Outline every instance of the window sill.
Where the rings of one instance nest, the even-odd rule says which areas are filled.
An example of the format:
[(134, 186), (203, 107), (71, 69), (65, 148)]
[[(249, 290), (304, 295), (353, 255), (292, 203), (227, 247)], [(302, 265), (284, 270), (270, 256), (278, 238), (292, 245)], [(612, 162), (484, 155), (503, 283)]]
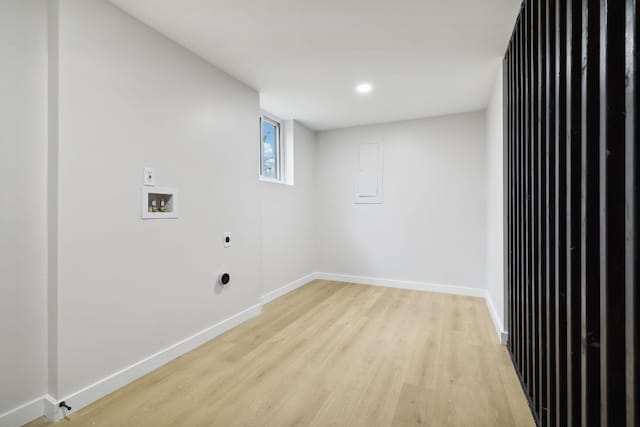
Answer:
[(259, 181), (267, 183), (276, 184), (287, 186), (292, 186), (294, 185), (281, 180), (269, 179), (270, 178), (259, 177)]

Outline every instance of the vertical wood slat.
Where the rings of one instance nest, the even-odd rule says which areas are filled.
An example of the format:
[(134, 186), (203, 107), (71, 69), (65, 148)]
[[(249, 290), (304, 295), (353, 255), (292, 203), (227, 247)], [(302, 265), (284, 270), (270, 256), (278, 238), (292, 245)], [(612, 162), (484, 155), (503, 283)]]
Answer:
[(538, 317), (538, 374), (537, 378), (538, 390), (535, 401), (539, 416), (543, 418), (544, 410), (546, 406), (545, 388), (546, 368), (545, 360), (546, 352), (546, 277), (546, 211), (545, 207), (546, 193), (546, 150), (547, 120), (546, 110), (547, 98), (547, 58), (546, 53), (547, 35), (546, 30), (547, 4), (546, 0), (540, 0), (538, 17), (539, 39), (538, 51), (539, 59), (538, 65), (539, 115), (537, 167), (538, 183), (538, 218), (537, 236), (538, 244), (538, 282), (536, 283), (538, 299), (537, 313)]
[(514, 34), (513, 55), (513, 89), (514, 105), (513, 118), (514, 122), (513, 139), (514, 183), (514, 235), (515, 233), (514, 246), (515, 261), (514, 268), (514, 282), (517, 302), (516, 315), (517, 340), (516, 359), (518, 365), (521, 371), (523, 368), (522, 356), (524, 347), (522, 329), (523, 308), (524, 306), (523, 302), (520, 275), (520, 263), (521, 259), (520, 242), (520, 227), (521, 223), (520, 214), (520, 187), (521, 173), (519, 159), (519, 130), (520, 126), (519, 115), (519, 105), (520, 101), (519, 94), (518, 76), (520, 70), (518, 61), (519, 49), (518, 51), (519, 31), (519, 27)]
[(555, 199), (554, 195), (555, 185), (555, 81), (555, 7), (555, 0), (547, 0), (545, 23), (546, 38), (545, 55), (547, 57), (545, 73), (546, 91), (546, 125), (545, 192), (545, 227), (546, 231), (545, 240), (546, 265), (545, 276), (546, 295), (545, 306), (546, 327), (545, 334), (545, 357), (543, 363), (545, 370), (543, 397), (541, 418), (543, 426), (550, 425), (555, 418), (555, 305), (554, 297), (555, 293), (554, 285), (555, 271)]
[(524, 289), (525, 303), (525, 317), (524, 321), (525, 329), (524, 333), (525, 335), (526, 354), (525, 365), (526, 366), (525, 377), (526, 383), (531, 384), (530, 380), (534, 363), (531, 343), (533, 339), (532, 326), (533, 317), (531, 308), (532, 306), (532, 289), (529, 277), (530, 264), (529, 253), (529, 242), (530, 238), (529, 225), (529, 185), (530, 177), (528, 172), (529, 168), (528, 101), (527, 97), (528, 79), (528, 46), (529, 36), (528, 32), (529, 16), (528, 10), (525, 6), (523, 10), (522, 33), (522, 42), (520, 46), (521, 53), (522, 77), (522, 84), (521, 88), (522, 94), (521, 116), (522, 120), (521, 138), (521, 160), (523, 173), (522, 192), (522, 207), (523, 231), (522, 254), (523, 260), (522, 281)]
[(525, 4), (523, 25), (524, 41), (522, 46), (523, 62), (523, 163), (525, 172), (524, 181), (524, 220), (525, 228), (524, 251), (525, 268), (524, 271), (524, 282), (526, 287), (527, 311), (526, 323), (527, 327), (526, 333), (527, 339), (527, 372), (526, 376), (528, 384), (533, 375), (533, 368), (534, 364), (532, 346), (533, 336), (533, 323), (534, 319), (532, 311), (532, 291), (531, 272), (532, 268), (530, 243), (531, 239), (531, 178), (529, 172), (531, 168), (530, 153), (531, 138), (529, 133), (530, 125), (530, 68), (531, 62), (530, 53), (531, 33), (530, 29), (531, 25), (531, 14), (530, 7)]
[(583, 426), (599, 425), (600, 421), (600, 366), (599, 255), (599, 134), (599, 0), (583, 0), (582, 5), (583, 20), (582, 29), (582, 122), (581, 149), (582, 153), (581, 170), (581, 287), (581, 339), (582, 343), (581, 378), (581, 417)]
[(528, 302), (524, 277), (525, 272), (524, 245), (524, 184), (525, 174), (523, 158), (524, 157), (523, 136), (524, 129), (523, 124), (523, 100), (522, 96), (523, 78), (523, 63), (522, 59), (523, 31), (523, 24), (521, 18), (518, 27), (517, 62), (518, 118), (517, 150), (518, 154), (518, 233), (519, 237), (518, 242), (518, 251), (519, 257), (518, 278), (521, 308), (520, 320), (521, 340), (521, 348), (520, 361), (525, 383), (527, 384), (528, 361), (527, 328), (527, 310)]
[(510, 111), (512, 124), (511, 135), (511, 157), (512, 165), (511, 169), (512, 177), (512, 204), (511, 208), (512, 216), (512, 256), (513, 264), (511, 270), (511, 276), (513, 300), (516, 305), (513, 310), (513, 317), (514, 319), (511, 330), (514, 335), (514, 355), (517, 366), (520, 367), (519, 354), (520, 345), (519, 344), (520, 337), (519, 328), (519, 315), (520, 305), (517, 281), (517, 260), (518, 256), (517, 249), (517, 225), (518, 221), (516, 208), (517, 198), (517, 194), (516, 143), (516, 130), (517, 126), (516, 119), (516, 97), (515, 78), (516, 74), (515, 61), (515, 45), (512, 39), (512, 47), (510, 56), (511, 68), (511, 98), (513, 106), (511, 113)]
[(511, 111), (512, 119), (511, 143), (512, 151), (511, 155), (512, 161), (512, 172), (513, 176), (512, 189), (513, 203), (511, 208), (513, 215), (513, 245), (512, 249), (514, 262), (512, 270), (512, 277), (514, 300), (517, 306), (514, 311), (514, 324), (512, 329), (515, 334), (514, 346), (515, 350), (514, 354), (517, 366), (521, 369), (520, 354), (520, 342), (521, 338), (520, 329), (520, 315), (521, 305), (518, 281), (518, 260), (519, 254), (518, 249), (518, 223), (519, 221), (517, 207), (518, 193), (517, 145), (517, 129), (518, 125), (517, 120), (517, 98), (516, 77), (517, 73), (516, 62), (516, 47), (515, 40), (517, 36), (515, 33), (512, 42), (511, 62), (512, 74), (512, 90), (513, 110)]
[(515, 215), (515, 247), (514, 249), (516, 257), (515, 262), (515, 274), (514, 281), (516, 289), (517, 301), (518, 305), (517, 310), (517, 329), (518, 333), (517, 362), (521, 372), (524, 368), (523, 359), (524, 342), (523, 325), (523, 317), (524, 301), (522, 291), (520, 274), (521, 268), (521, 252), (520, 248), (521, 236), (521, 211), (520, 207), (521, 191), (520, 184), (522, 175), (520, 165), (520, 158), (519, 135), (521, 124), (519, 114), (520, 105), (519, 88), (519, 76), (520, 72), (519, 61), (519, 44), (520, 34), (518, 21), (517, 28), (514, 37), (514, 97), (515, 101), (514, 112), (514, 157), (515, 179), (515, 201), (514, 205)]
[[(517, 256), (516, 249), (516, 228), (517, 220), (515, 208), (516, 197), (515, 142), (515, 134), (516, 130), (515, 115), (515, 66), (513, 41), (512, 41), (509, 55), (510, 69), (510, 96), (512, 108), (509, 114), (511, 118), (510, 140), (511, 180), (511, 204), (510, 209), (512, 222), (511, 227), (511, 262), (512, 262), (510, 275), (511, 279), (511, 284), (512, 304), (519, 304), (517, 291), (516, 274), (516, 262)], [(519, 324), (518, 319), (518, 314), (519, 306), (509, 310), (511, 311), (513, 320), (511, 326), (510, 333), (513, 350), (512, 354), (519, 367), (519, 361), (517, 361), (519, 333), (517, 333)]]
[(509, 174), (510, 178), (509, 189), (510, 202), (509, 206), (510, 226), (510, 247), (509, 284), (511, 297), (510, 302), (512, 306), (508, 308), (511, 317), (509, 339), (512, 357), (516, 355), (518, 335), (515, 333), (517, 329), (517, 318), (516, 311), (517, 297), (515, 281), (515, 261), (516, 257), (515, 248), (515, 221), (516, 223), (514, 204), (515, 206), (515, 176), (514, 161), (515, 157), (514, 140), (515, 127), (514, 116), (515, 107), (514, 92), (514, 72), (513, 49), (513, 42), (511, 41), (508, 52), (509, 76), (509, 91), (508, 95), (509, 109), (508, 113), (509, 119), (508, 150), (509, 148)]
[(600, 359), (600, 410), (601, 424), (606, 425), (609, 411), (608, 406), (606, 366), (608, 362), (608, 332), (607, 305), (608, 266), (606, 261), (608, 249), (608, 218), (607, 205), (608, 201), (607, 176), (608, 168), (606, 154), (608, 138), (608, 123), (607, 104), (611, 98), (609, 94), (606, 79), (608, 68), (608, 48), (607, 44), (608, 26), (608, 8), (606, 2), (601, 0), (599, 6), (599, 71), (600, 75), (599, 88), (600, 103), (599, 108), (599, 232), (600, 247), (599, 256), (599, 276), (600, 282), (599, 305), (601, 346)]
[(566, 193), (566, 174), (565, 170), (567, 146), (566, 87), (566, 65), (564, 59), (567, 55), (566, 42), (566, 5), (561, 1), (556, 1), (555, 16), (556, 49), (555, 54), (555, 102), (556, 106), (555, 131), (555, 137), (556, 145), (554, 170), (555, 174), (555, 239), (555, 263), (556, 267), (554, 279), (555, 320), (555, 384), (550, 386), (554, 389), (555, 399), (555, 416), (550, 420), (549, 425), (563, 425), (567, 418), (566, 400), (567, 396), (567, 377), (566, 373), (567, 353), (566, 338), (567, 334), (566, 301)]
[(513, 217), (511, 208), (513, 203), (512, 190), (512, 161), (511, 154), (512, 150), (511, 139), (511, 131), (512, 127), (511, 116), (512, 106), (513, 102), (511, 98), (511, 43), (509, 43), (504, 60), (505, 77), (503, 82), (505, 86), (505, 107), (506, 132), (504, 140), (504, 146), (505, 164), (506, 170), (505, 177), (506, 201), (505, 199), (506, 212), (505, 217), (507, 228), (505, 235), (507, 239), (505, 247), (507, 258), (505, 263), (506, 273), (505, 271), (506, 292), (508, 296), (506, 312), (509, 319), (508, 324), (508, 332), (507, 346), (512, 355), (514, 351), (513, 342), (514, 342), (513, 329), (514, 320), (512, 304), (514, 304), (512, 275), (513, 263), (512, 238)]
[(509, 112), (511, 128), (509, 132), (509, 136), (511, 187), (510, 191), (511, 199), (511, 203), (509, 207), (511, 218), (511, 234), (510, 283), (513, 306), (507, 308), (511, 313), (513, 320), (510, 331), (510, 340), (513, 350), (511, 355), (515, 365), (519, 367), (518, 357), (518, 342), (519, 338), (518, 327), (518, 320), (519, 302), (517, 299), (516, 268), (517, 261), (516, 244), (516, 229), (517, 219), (515, 210), (516, 196), (516, 191), (515, 146), (515, 111), (516, 107), (515, 92), (515, 80), (514, 41), (515, 35), (514, 33), (509, 45), (508, 57), (510, 66), (510, 91), (509, 95), (510, 103), (510, 110)]
[(517, 296), (517, 301), (519, 305), (517, 313), (518, 341), (518, 362), (521, 372), (524, 368), (523, 361), (524, 338), (523, 333), (524, 303), (521, 285), (520, 274), (521, 251), (520, 250), (520, 229), (521, 225), (520, 210), (520, 187), (521, 173), (519, 160), (520, 156), (519, 141), (520, 124), (519, 117), (519, 105), (520, 101), (519, 94), (518, 76), (520, 71), (518, 59), (519, 51), (517, 43), (519, 39), (519, 30), (514, 41), (514, 97), (516, 104), (514, 110), (514, 154), (515, 176), (515, 199), (514, 203), (516, 244), (515, 249), (516, 259), (515, 280)]
[(618, 77), (624, 75), (624, 41), (625, 4), (619, 1), (600, 0), (599, 75), (600, 106), (599, 163), (600, 251), (599, 255), (600, 281), (600, 393), (601, 425), (619, 426), (625, 424), (625, 372), (621, 367), (625, 365), (624, 285), (625, 265), (625, 143), (624, 135), (625, 91), (625, 80)]
[(567, 246), (567, 340), (567, 375), (568, 379), (567, 392), (567, 426), (581, 425), (581, 269), (581, 219), (580, 215), (581, 199), (581, 98), (581, 73), (582, 15), (581, 0), (567, 0), (567, 7)]
[[(507, 211), (505, 217), (507, 221), (507, 236), (508, 240), (506, 245), (507, 251), (507, 260), (505, 265), (507, 269), (506, 275), (508, 299), (508, 304), (514, 304), (513, 271), (513, 214), (512, 209), (513, 201), (512, 188), (513, 184), (512, 155), (512, 140), (511, 135), (513, 126), (511, 116), (512, 106), (513, 102), (511, 92), (511, 47), (509, 46), (506, 57), (506, 77), (505, 81), (506, 85), (507, 125), (505, 152), (507, 159), (507, 174), (507, 203), (506, 207)], [(512, 356), (514, 353), (514, 339), (513, 330), (515, 322), (513, 311), (508, 305), (507, 310), (509, 319), (508, 324), (508, 347)]]
[(626, 0), (625, 21), (625, 38), (626, 42), (625, 57), (625, 81), (627, 82), (625, 92), (625, 202), (626, 207), (625, 224), (625, 320), (626, 330), (625, 367), (626, 423), (627, 427), (637, 426), (640, 422), (640, 408), (638, 404), (640, 397), (640, 336), (640, 285), (638, 275), (638, 266), (640, 262), (638, 251), (638, 230), (640, 226), (638, 204), (640, 188), (640, 151), (638, 147), (638, 102), (637, 93), (638, 75), (637, 71), (638, 57), (638, 29), (637, 25), (638, 13), (638, 6), (636, 0)]
[(528, 149), (530, 182), (529, 189), (529, 206), (530, 214), (529, 218), (530, 248), (529, 258), (530, 262), (530, 288), (531, 301), (529, 308), (531, 319), (531, 337), (530, 342), (532, 357), (532, 364), (529, 375), (531, 384), (531, 398), (534, 403), (537, 392), (537, 372), (539, 367), (537, 353), (538, 319), (536, 315), (537, 311), (537, 299), (536, 286), (538, 278), (537, 263), (537, 241), (535, 237), (537, 232), (537, 179), (536, 170), (537, 138), (538, 100), (537, 84), (538, 56), (537, 52), (538, 44), (537, 32), (538, 22), (538, 10), (535, 2), (529, 2), (527, 6), (530, 20), (528, 31), (529, 36), (528, 53), (530, 60), (529, 107), (530, 125), (527, 130), (529, 135), (529, 151)]
[(533, 360), (532, 361), (531, 342), (532, 338), (531, 329), (531, 323), (532, 319), (530, 306), (532, 302), (531, 295), (531, 287), (528, 278), (529, 263), (528, 254), (528, 242), (529, 238), (528, 231), (528, 181), (529, 183), (528, 164), (527, 105), (526, 93), (527, 83), (527, 45), (528, 37), (527, 33), (528, 15), (526, 8), (523, 11), (523, 19), (521, 25), (520, 61), (522, 69), (521, 76), (521, 94), (522, 100), (520, 113), (522, 126), (521, 131), (521, 165), (523, 173), (521, 202), (522, 214), (522, 231), (523, 235), (522, 244), (522, 260), (523, 264), (521, 273), (521, 277), (525, 302), (524, 334), (525, 338), (525, 381), (530, 384), (530, 379)]

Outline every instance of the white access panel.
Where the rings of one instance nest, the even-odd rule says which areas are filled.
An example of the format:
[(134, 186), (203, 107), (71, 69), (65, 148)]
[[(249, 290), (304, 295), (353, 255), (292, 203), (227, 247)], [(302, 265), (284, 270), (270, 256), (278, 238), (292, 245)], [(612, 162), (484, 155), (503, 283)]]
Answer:
[(361, 144), (359, 148), (359, 154), (358, 173), (355, 194), (355, 204), (382, 204), (382, 146), (378, 144), (369, 143), (371, 144)]

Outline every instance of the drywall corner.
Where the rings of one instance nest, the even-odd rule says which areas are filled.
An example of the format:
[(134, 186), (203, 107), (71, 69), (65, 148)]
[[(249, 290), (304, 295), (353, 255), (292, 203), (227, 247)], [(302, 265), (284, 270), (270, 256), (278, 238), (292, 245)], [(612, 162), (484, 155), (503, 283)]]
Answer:
[(485, 114), (486, 126), (486, 198), (487, 202), (486, 225), (487, 234), (486, 243), (486, 289), (493, 306), (493, 311), (503, 329), (504, 321), (504, 223), (503, 176), (503, 112), (502, 67), (500, 67), (496, 77), (490, 100)]
[(58, 198), (58, 174), (59, 170), (58, 157), (58, 144), (59, 92), (59, 0), (51, 0), (47, 2), (48, 70), (48, 129), (47, 152), (47, 308), (47, 344), (48, 352), (47, 365), (47, 392), (51, 395), (57, 395), (58, 375), (58, 350), (57, 346), (58, 338)]

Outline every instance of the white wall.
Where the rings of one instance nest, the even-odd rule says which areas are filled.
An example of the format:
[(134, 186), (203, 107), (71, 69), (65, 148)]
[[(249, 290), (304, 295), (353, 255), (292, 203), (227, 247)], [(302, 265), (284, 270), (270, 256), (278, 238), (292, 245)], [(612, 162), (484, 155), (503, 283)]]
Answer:
[(46, 276), (47, 272), (46, 245), (47, 197), (46, 193), (47, 153), (46, 149), (47, 133), (47, 27), (46, 2), (39, 0), (3, 0), (0, 4), (0, 180), (2, 184), (0, 206), (0, 414), (44, 394), (46, 390)]
[[(484, 289), (486, 279), (485, 130), (484, 114), (479, 112), (426, 119), (344, 129), (319, 133), (317, 137), (317, 198), (322, 202), (317, 205), (317, 237), (319, 252), (319, 270), (323, 272)], [(354, 185), (357, 174), (359, 143), (383, 143), (383, 205), (354, 205)]]
[(487, 276), (486, 280), (489, 300), (498, 322), (497, 327), (504, 332), (504, 275), (503, 206), (503, 103), (502, 80), (502, 68), (500, 67), (486, 113), (487, 157), (486, 156), (487, 169), (486, 194), (487, 200), (487, 246), (486, 250), (487, 262)]
[(315, 271), (316, 260), (315, 233), (315, 208), (317, 197), (315, 190), (315, 155), (316, 149), (315, 134), (297, 122), (293, 122), (293, 163), (294, 169), (293, 186), (266, 182), (261, 182), (262, 210), (262, 273), (263, 295), (276, 290)]
[[(58, 399), (257, 303), (261, 295), (260, 258), (261, 232), (259, 183), (257, 179), (259, 102), (257, 93), (132, 18), (104, 0), (61, 0), (59, 8), (59, 142), (58, 343), (58, 371), (56, 395)], [(179, 189), (179, 220), (140, 220), (142, 173), (144, 166), (156, 167), (158, 185)], [(233, 287), (221, 293), (215, 290), (216, 275), (224, 269), (232, 274)], [(232, 248), (223, 249), (222, 239), (224, 231), (232, 232)]]

